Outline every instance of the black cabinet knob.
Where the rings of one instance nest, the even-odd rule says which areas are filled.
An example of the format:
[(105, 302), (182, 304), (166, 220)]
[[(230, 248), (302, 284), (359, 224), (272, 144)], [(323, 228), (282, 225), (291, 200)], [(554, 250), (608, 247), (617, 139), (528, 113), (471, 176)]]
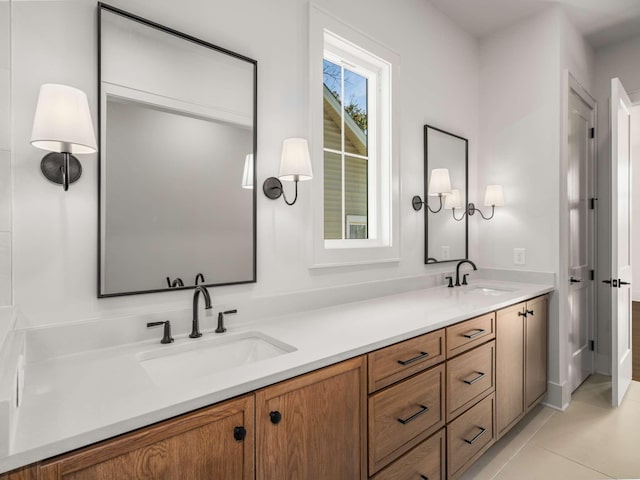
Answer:
[(278, 411), (273, 411), (268, 415), (270, 415), (270, 419), (272, 424), (278, 424), (282, 420), (282, 416), (280, 412)]
[(236, 426), (234, 429), (234, 439), (239, 442), (244, 440), (246, 436), (246, 429), (242, 426)]

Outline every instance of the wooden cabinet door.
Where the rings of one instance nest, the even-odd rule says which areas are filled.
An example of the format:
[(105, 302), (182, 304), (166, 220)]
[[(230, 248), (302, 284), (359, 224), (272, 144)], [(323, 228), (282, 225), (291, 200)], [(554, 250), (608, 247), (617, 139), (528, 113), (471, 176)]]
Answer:
[[(254, 477), (254, 396), (250, 395), (191, 413), (83, 449), (39, 465), (39, 480), (121, 480), (130, 479), (173, 480), (177, 479), (202, 480), (220, 479), (249, 480)], [(241, 436), (236, 427), (245, 428), (245, 439), (235, 439)]]
[(508, 431), (524, 414), (524, 367), (525, 347), (524, 343), (525, 333), (525, 304), (521, 303), (497, 312), (496, 355), (496, 402), (497, 432), (499, 437)]
[(0, 480), (37, 480), (37, 472), (35, 466), (28, 466), (2, 474), (0, 474)]
[(547, 296), (542, 296), (526, 303), (527, 315), (525, 322), (526, 328), (525, 339), (526, 337), (525, 383), (525, 404), (527, 411), (537, 404), (545, 394), (547, 389)]
[(308, 479), (318, 480), (366, 479), (366, 390), (365, 357), (361, 356), (266, 388), (256, 392), (256, 479), (263, 480)]

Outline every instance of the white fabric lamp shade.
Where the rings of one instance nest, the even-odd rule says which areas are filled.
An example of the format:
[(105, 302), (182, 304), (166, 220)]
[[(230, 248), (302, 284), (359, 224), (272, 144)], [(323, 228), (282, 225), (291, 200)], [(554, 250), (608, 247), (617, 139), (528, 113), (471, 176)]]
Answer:
[(254, 158), (253, 154), (246, 155), (242, 179), (242, 188), (247, 189), (253, 189), (254, 165)]
[(452, 189), (450, 194), (446, 195), (445, 199), (444, 208), (447, 209), (462, 208), (462, 204), (461, 200), (460, 191), (459, 189)]
[(55, 152), (77, 154), (95, 153), (97, 149), (97, 144), (87, 97), (83, 91), (69, 86), (53, 84), (43, 84), (40, 89), (33, 125), (31, 140), (31, 144), (40, 149)]
[(451, 186), (450, 177), (448, 169), (443, 168), (432, 169), (429, 183), (428, 194), (429, 196), (446, 195), (451, 192)]
[(504, 198), (503, 189), (502, 185), (488, 185), (486, 189), (485, 197), (484, 202), (484, 206), (504, 206)]
[(282, 153), (279, 176), (279, 180), (289, 181), (293, 181), (297, 180), (302, 181), (309, 180), (313, 178), (311, 163), (307, 140), (303, 138), (290, 138), (284, 140), (283, 144)]

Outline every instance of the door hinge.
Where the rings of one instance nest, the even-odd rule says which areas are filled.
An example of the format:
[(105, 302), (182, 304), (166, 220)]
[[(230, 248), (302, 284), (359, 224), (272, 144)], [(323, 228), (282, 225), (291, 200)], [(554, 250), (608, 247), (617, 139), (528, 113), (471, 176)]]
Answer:
[(592, 198), (590, 198), (590, 208), (591, 210), (595, 210), (595, 204), (598, 199), (594, 197)]
[(595, 342), (594, 340), (590, 340), (590, 349), (591, 351), (595, 351)]
[(590, 280), (592, 280), (592, 282), (595, 278), (595, 270), (591, 269), (593, 270), (590, 270)]
[(590, 128), (589, 133), (589, 137), (590, 139), (594, 139), (595, 137), (595, 128)]

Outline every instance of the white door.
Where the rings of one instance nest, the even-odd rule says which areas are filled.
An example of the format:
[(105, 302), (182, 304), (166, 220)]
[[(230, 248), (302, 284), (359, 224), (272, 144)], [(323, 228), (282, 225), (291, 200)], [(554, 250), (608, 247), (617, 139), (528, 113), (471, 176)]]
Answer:
[(569, 233), (568, 266), (569, 336), (570, 360), (569, 379), (572, 391), (576, 389), (593, 371), (593, 353), (591, 349), (592, 327), (591, 317), (593, 310), (593, 284), (590, 273), (593, 266), (592, 258), (594, 238), (594, 211), (589, 209), (593, 190), (594, 144), (592, 133), (595, 121), (595, 101), (575, 82), (571, 81), (569, 93), (569, 125), (567, 182)]
[(611, 169), (612, 258), (612, 403), (614, 407), (619, 406), (631, 382), (632, 374), (631, 333), (631, 227), (631, 102), (619, 78), (613, 78), (611, 86)]

